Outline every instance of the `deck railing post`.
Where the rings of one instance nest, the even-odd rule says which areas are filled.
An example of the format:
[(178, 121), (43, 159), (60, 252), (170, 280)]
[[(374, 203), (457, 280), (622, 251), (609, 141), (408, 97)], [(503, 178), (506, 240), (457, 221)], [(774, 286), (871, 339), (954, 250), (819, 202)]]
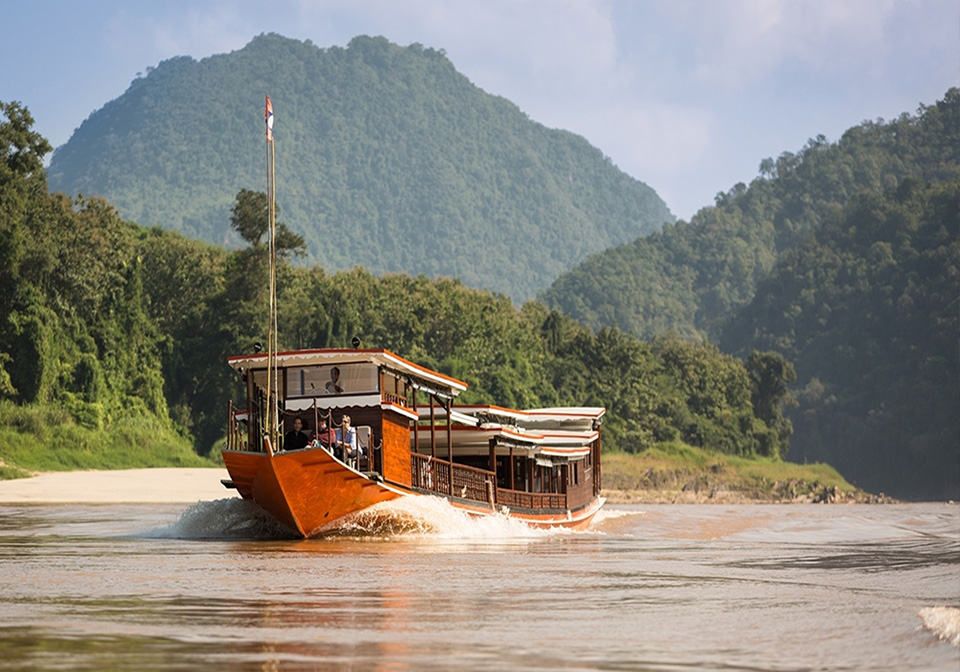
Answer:
[(413, 408), (413, 413), (418, 417), (414, 422), (414, 432), (413, 451), (419, 454), (419, 417), (417, 401), (417, 388), (412, 386)]
[(430, 396), (430, 425), (431, 447), (431, 456), (436, 459), (436, 442), (435, 419), (435, 399), (432, 393)]
[[(446, 416), (446, 433), (448, 461), (451, 465), (452, 470), (453, 458), (452, 433), (452, 422), (451, 418), (452, 404), (452, 399), (448, 399), (445, 406)], [(451, 471), (451, 477), (449, 485), (449, 490), (448, 494), (452, 496), (454, 487)]]
[(233, 403), (231, 398), (228, 402), (228, 417), (227, 440), (227, 448), (230, 450), (235, 450), (236, 448), (234, 444), (234, 423)]

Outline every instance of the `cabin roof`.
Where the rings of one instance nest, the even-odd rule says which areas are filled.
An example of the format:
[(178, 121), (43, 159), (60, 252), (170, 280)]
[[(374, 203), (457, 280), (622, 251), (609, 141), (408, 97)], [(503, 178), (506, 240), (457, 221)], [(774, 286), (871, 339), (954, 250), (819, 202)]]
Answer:
[(587, 418), (594, 419), (602, 417), (607, 409), (603, 407), (560, 407), (529, 409), (523, 410), (512, 409), (495, 405), (481, 405), (457, 405), (456, 409), (469, 414), (485, 413), (496, 414), (526, 419), (551, 418)]
[[(559, 432), (529, 432), (501, 426), (474, 426), (454, 425), (450, 429), (454, 456), (474, 455), (484, 456), (489, 454), (489, 440), (495, 438), (498, 445), (497, 453), (503, 455), (507, 447), (517, 450), (519, 455), (535, 456), (539, 455), (571, 459), (579, 459), (591, 454), (591, 445), (598, 437), (599, 433), (595, 431), (576, 434)], [(417, 446), (421, 455), (431, 449), (431, 438), (428, 430), (419, 434)], [(436, 446), (437, 454), (443, 456), (448, 451), (444, 438), (439, 438)], [(444, 437), (445, 426), (435, 426), (438, 437)]]
[[(455, 454), (486, 454), (489, 439), (496, 438), (502, 446), (510, 445), (529, 454), (578, 459), (589, 455), (591, 444), (599, 438), (597, 426), (606, 409), (591, 407), (568, 407), (522, 411), (487, 405), (453, 406), (450, 414), (452, 423), (451, 432)], [(433, 411), (435, 421), (446, 419), (446, 409), (436, 406)], [(417, 412), (421, 420), (430, 418), (430, 408), (419, 407)], [(421, 450), (429, 444), (429, 434), (424, 432), (419, 441)], [(435, 430), (441, 437), (445, 430), (444, 424), (434, 424)]]
[[(408, 377), (431, 384), (454, 396), (467, 389), (467, 383), (411, 362), (386, 349), (311, 349), (281, 352), (276, 354), (277, 366), (283, 368), (322, 365), (340, 365), (354, 363), (372, 363)], [(266, 369), (268, 364), (268, 355), (264, 352), (260, 353), (227, 357), (228, 364), (237, 371), (244, 370)]]
[(552, 419), (583, 418), (598, 419), (605, 415), (606, 408), (602, 407), (554, 407), (550, 408), (529, 409), (523, 412), (530, 418), (535, 419)]
[(458, 405), (454, 408), (459, 414), (475, 417), (480, 424), (491, 423), (506, 424), (530, 430), (595, 430), (599, 425), (606, 409), (602, 407), (561, 407), (518, 410), (492, 405)]

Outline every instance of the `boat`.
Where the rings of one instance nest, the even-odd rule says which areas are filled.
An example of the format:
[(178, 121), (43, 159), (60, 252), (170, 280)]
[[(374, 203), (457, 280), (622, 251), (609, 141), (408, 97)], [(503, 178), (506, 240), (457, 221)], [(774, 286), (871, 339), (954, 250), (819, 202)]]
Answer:
[[(433, 497), (445, 499), (451, 506), (475, 516), (505, 515), (536, 527), (586, 529), (601, 508), (600, 426), (606, 409), (598, 407), (567, 407), (518, 410), (492, 405), (455, 405), (454, 400), (468, 388), (466, 383), (407, 360), (388, 350), (354, 348), (311, 349), (271, 353), (260, 352), (228, 358), (228, 363), (243, 379), (246, 390), (245, 403), (229, 405), (228, 432), (222, 455), (229, 477), (223, 484), (252, 501), (296, 535), (309, 538), (341, 529), (370, 507), (403, 497)], [(298, 418), (310, 435), (307, 442), (284, 438)]]
[[(453, 402), (467, 387), (467, 383), (411, 362), (386, 349), (361, 349), (356, 338), (352, 349), (330, 348), (279, 352), (277, 335), (275, 190), (273, 108), (267, 95), (264, 110), (268, 163), (269, 316), (266, 351), (255, 345), (253, 354), (228, 357), (228, 363), (243, 378), (246, 401), (237, 407), (230, 401), (226, 444), (221, 452), (229, 477), (222, 483), (255, 503), (296, 534), (309, 537), (342, 528), (364, 510), (398, 498), (423, 496), (443, 498), (456, 508), (477, 516), (504, 515), (541, 527), (587, 528), (604, 503), (600, 495), (600, 429), (604, 408), (550, 408), (518, 410), (489, 405), (456, 406)], [(302, 427), (312, 428), (312, 438)]]

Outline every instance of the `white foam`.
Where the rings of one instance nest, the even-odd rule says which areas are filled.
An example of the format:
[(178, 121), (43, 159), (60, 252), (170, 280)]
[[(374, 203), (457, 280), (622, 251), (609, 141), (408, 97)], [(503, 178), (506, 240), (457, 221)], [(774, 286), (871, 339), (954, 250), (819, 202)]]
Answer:
[(541, 539), (552, 535), (570, 533), (564, 529), (543, 529), (531, 527), (523, 522), (500, 513), (487, 515), (473, 515), (454, 507), (446, 500), (436, 497), (403, 497), (396, 500), (375, 505), (353, 516), (337, 530), (336, 535), (344, 536), (410, 537), (414, 536), (429, 537), (433, 539), (468, 540), (490, 540), (497, 541), (531, 539)]
[(923, 621), (924, 626), (938, 638), (960, 648), (960, 609), (951, 607), (924, 607), (917, 614)]

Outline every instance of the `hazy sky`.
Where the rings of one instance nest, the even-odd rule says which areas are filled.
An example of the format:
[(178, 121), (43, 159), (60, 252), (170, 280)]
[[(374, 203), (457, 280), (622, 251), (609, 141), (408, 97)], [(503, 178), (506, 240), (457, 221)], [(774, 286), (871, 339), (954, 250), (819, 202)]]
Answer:
[(511, 100), (536, 121), (583, 135), (624, 171), (655, 188), (678, 217), (688, 218), (720, 192), (756, 176), (761, 159), (800, 149), (808, 139), (822, 133), (831, 141), (864, 119), (890, 119), (941, 99), (948, 87), (960, 85), (960, 0), (409, 0), (204, 0), (0, 0), (1, 45), (0, 101), (19, 100), (32, 111), (38, 131), (58, 147), (86, 117), (124, 92), (136, 75), (178, 54), (200, 58), (241, 48), (259, 33), (272, 32), (324, 46), (345, 46), (355, 34), (382, 35), (401, 46), (416, 42), (445, 51), (457, 69), (484, 90)]

